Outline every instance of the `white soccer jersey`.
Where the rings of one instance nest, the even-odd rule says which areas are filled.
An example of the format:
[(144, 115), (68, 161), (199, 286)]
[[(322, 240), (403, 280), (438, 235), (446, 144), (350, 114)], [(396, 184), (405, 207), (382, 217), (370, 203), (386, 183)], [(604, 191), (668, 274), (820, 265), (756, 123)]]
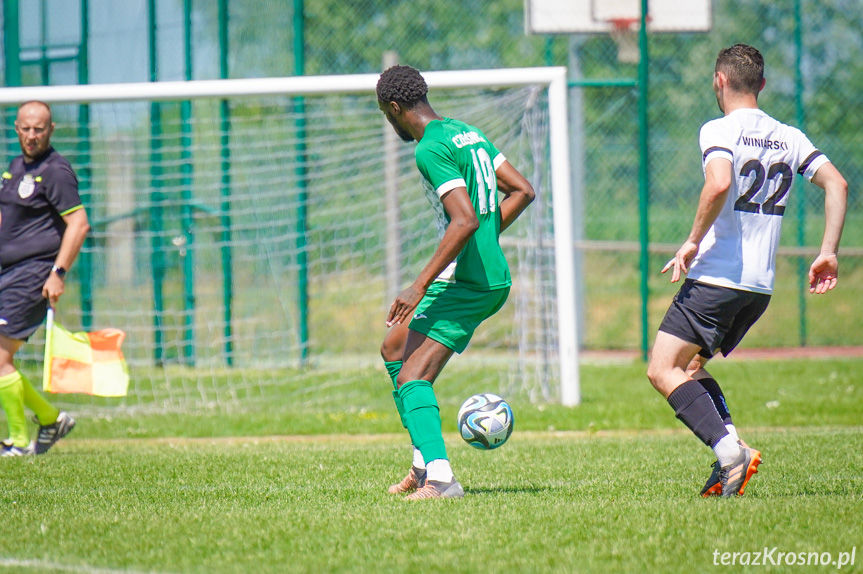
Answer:
[(799, 173), (809, 180), (828, 159), (816, 149), (799, 129), (780, 123), (759, 109), (738, 109), (723, 117), (704, 124), (700, 132), (700, 143), (705, 174), (707, 163), (716, 158), (725, 158), (732, 162), (733, 177), (728, 196), (720, 214), (704, 238), (688, 274), (689, 278), (715, 285), (768, 294), (774, 289), (775, 257), (779, 243), (783, 216), (795, 173)]

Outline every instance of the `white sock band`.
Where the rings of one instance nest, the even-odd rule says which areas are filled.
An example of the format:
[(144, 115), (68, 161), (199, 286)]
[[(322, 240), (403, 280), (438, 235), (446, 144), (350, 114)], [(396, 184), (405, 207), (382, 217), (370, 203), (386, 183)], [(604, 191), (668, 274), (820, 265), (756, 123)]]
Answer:
[(732, 436), (735, 441), (739, 441), (739, 437), (735, 427), (733, 424), (726, 424), (725, 426), (730, 435)]
[(415, 447), (411, 447), (413, 448), (413, 460), (412, 465), (419, 469), (425, 469), (426, 465), (422, 455), (421, 451)]
[(741, 448), (735, 439), (729, 434), (722, 438), (713, 448), (720, 466), (723, 467), (730, 465), (737, 459), (740, 454)]
[(445, 459), (436, 459), (429, 462), (427, 466), (427, 480), (432, 480), (438, 482), (442, 482), (447, 483), (452, 481), (454, 477), (449, 461)]

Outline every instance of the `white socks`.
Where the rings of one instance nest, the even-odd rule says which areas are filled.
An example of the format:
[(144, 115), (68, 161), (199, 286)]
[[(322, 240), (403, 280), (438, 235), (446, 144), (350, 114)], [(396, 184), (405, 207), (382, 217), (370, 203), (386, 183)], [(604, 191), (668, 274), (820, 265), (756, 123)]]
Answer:
[(725, 427), (729, 433), (733, 438), (735, 441), (739, 441), (739, 437), (737, 433), (736, 428), (733, 424), (726, 424)]
[(729, 433), (713, 446), (713, 448), (720, 466), (720, 467), (725, 467), (735, 462), (740, 454), (741, 448), (737, 441), (738, 440)]
[(427, 481), (431, 481), (447, 483), (451, 482), (454, 477), (449, 461), (445, 459), (436, 459), (429, 462), (427, 466)]
[(421, 470), (427, 470), (426, 480), (433, 480), (437, 482), (450, 483), (454, 477), (449, 461), (445, 459), (436, 459), (431, 461), (426, 465), (420, 450), (413, 446), (413, 459), (412, 466)]
[(420, 450), (415, 447), (411, 447), (413, 448), (413, 460), (412, 465), (416, 468), (422, 470), (426, 468), (426, 465)]

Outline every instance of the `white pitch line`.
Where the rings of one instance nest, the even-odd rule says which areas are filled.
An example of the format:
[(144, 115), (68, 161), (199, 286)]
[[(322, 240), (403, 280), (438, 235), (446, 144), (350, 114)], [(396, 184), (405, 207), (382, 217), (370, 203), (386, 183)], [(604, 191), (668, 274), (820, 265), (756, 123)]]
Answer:
[(25, 567), (41, 569), (46, 569), (87, 574), (169, 574), (164, 572), (131, 570), (124, 569), (101, 568), (84, 565), (73, 565), (57, 563), (43, 560), (24, 560), (4, 557), (0, 556), (0, 569), (9, 568), (20, 568)]

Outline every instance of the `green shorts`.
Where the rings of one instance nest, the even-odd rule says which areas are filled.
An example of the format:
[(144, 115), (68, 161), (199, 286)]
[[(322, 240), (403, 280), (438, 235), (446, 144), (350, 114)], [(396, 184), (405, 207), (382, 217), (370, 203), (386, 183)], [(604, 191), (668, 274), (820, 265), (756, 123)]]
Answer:
[(409, 328), (425, 335), (458, 353), (464, 351), (478, 325), (496, 313), (505, 304), (511, 287), (488, 291), (478, 291), (455, 284), (434, 281), (417, 307)]

